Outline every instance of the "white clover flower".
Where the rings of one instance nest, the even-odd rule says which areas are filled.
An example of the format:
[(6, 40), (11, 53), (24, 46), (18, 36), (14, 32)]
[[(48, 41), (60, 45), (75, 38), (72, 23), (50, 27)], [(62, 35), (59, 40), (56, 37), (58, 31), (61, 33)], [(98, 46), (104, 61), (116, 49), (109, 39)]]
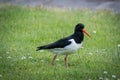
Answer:
[(8, 50), (6, 53), (9, 54)]
[(11, 64), (11, 66), (14, 66), (14, 64)]
[(88, 54), (92, 55), (94, 53), (90, 52)]
[(6, 58), (10, 59), (13, 57), (9, 56)]
[(99, 80), (103, 80), (103, 77), (99, 77)]
[(2, 77), (1, 73), (0, 76), (1, 77)]
[(109, 72), (105, 71), (104, 70), (103, 74), (107, 74)]
[(24, 56), (22, 56), (21, 59), (22, 60), (26, 59), (26, 57)]
[(102, 49), (102, 51), (105, 51), (107, 49)]
[(112, 75), (112, 78), (116, 78), (116, 75)]
[(120, 44), (118, 44), (118, 47), (120, 47)]
[(29, 56), (29, 59), (33, 59), (33, 57), (31, 56)]
[(93, 33), (96, 34), (96, 32), (97, 31), (93, 30)]
[(111, 80), (109, 78), (105, 78), (105, 80)]
[(61, 60), (57, 58), (56, 61), (60, 61)]
[(44, 60), (41, 60), (41, 62), (44, 62)]
[(85, 47), (80, 47), (83, 49)]
[(44, 52), (44, 50), (40, 50), (40, 52)]

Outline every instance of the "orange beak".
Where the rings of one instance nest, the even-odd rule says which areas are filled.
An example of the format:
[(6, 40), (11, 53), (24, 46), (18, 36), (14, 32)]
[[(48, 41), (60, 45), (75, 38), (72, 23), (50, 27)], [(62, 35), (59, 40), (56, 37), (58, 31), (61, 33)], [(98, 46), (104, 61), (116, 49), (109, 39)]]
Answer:
[(81, 30), (88, 36), (91, 37), (88, 32), (84, 29)]

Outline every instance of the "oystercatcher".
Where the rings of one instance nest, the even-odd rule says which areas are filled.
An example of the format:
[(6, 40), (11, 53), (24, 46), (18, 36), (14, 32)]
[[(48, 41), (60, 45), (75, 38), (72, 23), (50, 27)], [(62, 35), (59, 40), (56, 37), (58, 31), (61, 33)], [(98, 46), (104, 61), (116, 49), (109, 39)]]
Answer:
[(86, 30), (84, 29), (84, 25), (82, 23), (78, 23), (75, 27), (74, 33), (71, 35), (67, 37), (61, 39), (53, 43), (46, 45), (38, 47), (37, 46), (37, 50), (35, 51), (42, 50), (49, 50), (55, 54), (52, 60), (51, 64), (54, 64), (55, 58), (56, 60), (57, 55), (65, 55), (65, 58), (64, 59), (66, 67), (68, 67), (68, 60), (67, 59), (68, 55), (74, 52), (80, 48), (82, 47), (84, 37), (84, 33), (90, 37), (90, 36)]

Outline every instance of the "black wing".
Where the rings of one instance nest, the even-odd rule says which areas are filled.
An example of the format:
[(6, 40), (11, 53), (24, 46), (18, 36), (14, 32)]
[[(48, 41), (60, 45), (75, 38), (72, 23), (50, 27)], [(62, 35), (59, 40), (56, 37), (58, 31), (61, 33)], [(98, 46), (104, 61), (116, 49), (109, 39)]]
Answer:
[(66, 37), (68, 38), (64, 38), (57, 41), (53, 43), (46, 45), (38, 47), (37, 46), (37, 50), (36, 51), (44, 49), (48, 49), (59, 48), (63, 48), (68, 45), (71, 44), (71, 41), (69, 41), (70, 37)]

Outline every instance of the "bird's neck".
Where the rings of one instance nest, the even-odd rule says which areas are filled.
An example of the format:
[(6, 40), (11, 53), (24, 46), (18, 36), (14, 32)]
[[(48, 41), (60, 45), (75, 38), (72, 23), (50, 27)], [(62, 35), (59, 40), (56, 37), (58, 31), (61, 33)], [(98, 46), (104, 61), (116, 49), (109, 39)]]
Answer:
[(84, 37), (84, 36), (83, 32), (76, 32), (72, 35), (74, 35), (74, 39), (76, 43), (81, 43), (83, 41)]

